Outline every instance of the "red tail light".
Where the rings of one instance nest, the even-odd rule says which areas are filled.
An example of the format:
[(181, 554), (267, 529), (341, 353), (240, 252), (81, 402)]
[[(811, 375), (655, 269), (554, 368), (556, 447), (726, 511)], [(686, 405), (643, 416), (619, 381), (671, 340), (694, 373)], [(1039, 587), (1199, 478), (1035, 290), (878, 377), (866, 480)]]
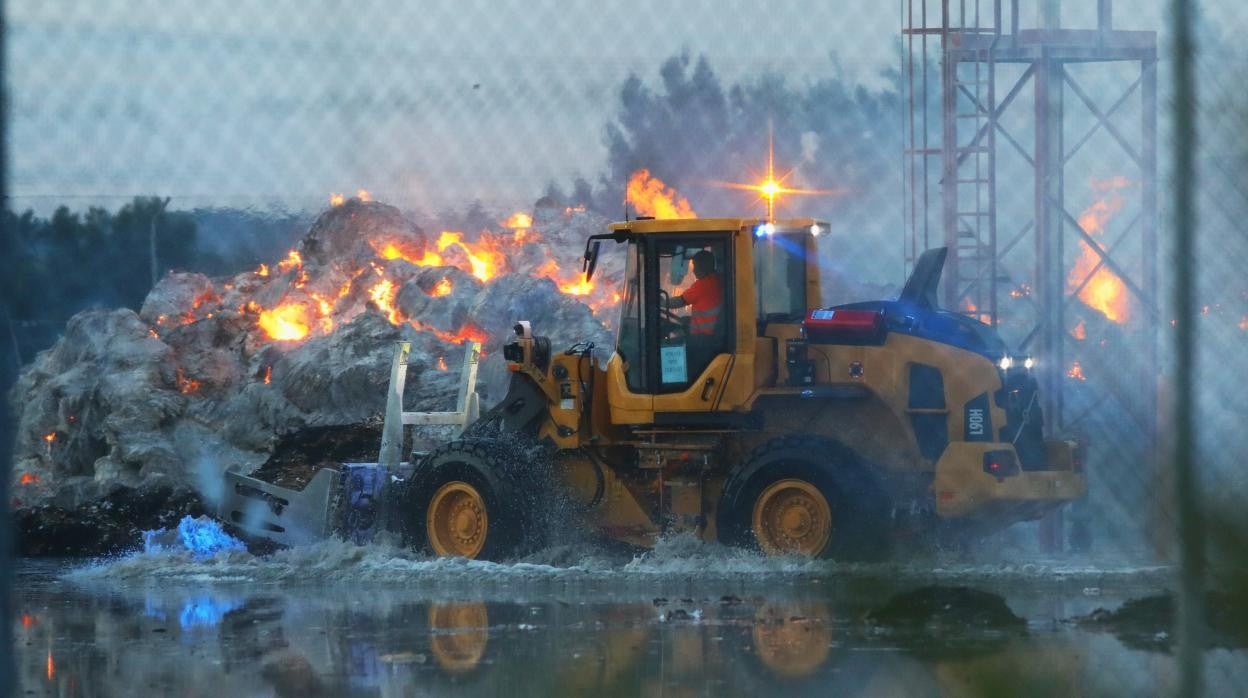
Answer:
[(829, 309), (818, 309), (810, 311), (802, 326), (808, 339), (813, 342), (838, 343), (842, 342), (859, 343), (873, 342), (883, 339), (884, 320), (882, 312), (870, 310)]

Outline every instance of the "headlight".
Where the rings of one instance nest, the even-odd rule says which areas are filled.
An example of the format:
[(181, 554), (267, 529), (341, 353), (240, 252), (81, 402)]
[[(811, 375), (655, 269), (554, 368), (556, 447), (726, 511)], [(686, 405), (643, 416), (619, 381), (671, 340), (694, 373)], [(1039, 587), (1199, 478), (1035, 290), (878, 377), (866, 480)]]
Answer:
[(1008, 371), (1013, 365), (1013, 358), (1007, 355), (1001, 358), (998, 363), (999, 368), (1004, 371)]
[(1027, 370), (1031, 370), (1035, 365), (1035, 361), (1033, 357), (1029, 356), (1024, 360), (1024, 368)]
[(822, 230), (818, 224), (812, 224), (810, 227), (810, 234), (816, 237), (821, 234)]

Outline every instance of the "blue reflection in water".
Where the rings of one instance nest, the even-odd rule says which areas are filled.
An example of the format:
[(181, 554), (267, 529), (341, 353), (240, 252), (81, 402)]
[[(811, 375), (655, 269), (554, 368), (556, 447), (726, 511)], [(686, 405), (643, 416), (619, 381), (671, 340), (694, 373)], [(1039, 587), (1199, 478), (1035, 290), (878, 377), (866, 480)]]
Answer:
[(179, 623), (183, 629), (206, 626), (214, 626), (220, 623), (225, 614), (242, 607), (243, 603), (242, 599), (228, 598), (217, 598), (206, 596), (189, 599), (184, 603), (179, 616)]

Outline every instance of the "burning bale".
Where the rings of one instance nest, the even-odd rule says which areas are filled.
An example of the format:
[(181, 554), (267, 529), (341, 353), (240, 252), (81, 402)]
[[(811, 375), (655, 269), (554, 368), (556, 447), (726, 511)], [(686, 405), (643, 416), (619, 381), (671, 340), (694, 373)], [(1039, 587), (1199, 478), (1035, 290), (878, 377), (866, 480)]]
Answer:
[(170, 272), (151, 292), (140, 310), (90, 310), (71, 319), (62, 338), (25, 368), (10, 398), (19, 417), (14, 498), (21, 510), (53, 503), (66, 511), (86, 506), (114, 490), (160, 483), (176, 488), (197, 488), (211, 503), (223, 470), (233, 467), (249, 473), (267, 461), (281, 439), (308, 429), (359, 424), (381, 413), (393, 341), (413, 342), (406, 403), (411, 410), (444, 410), (453, 402), (464, 340), (482, 340), (485, 353), (481, 373), (485, 401), (500, 398), (506, 374), (499, 349), (517, 319), (528, 319), (558, 344), (586, 339), (606, 346), (609, 331), (594, 313), (617, 302), (622, 263), (605, 263), (591, 285), (576, 286), (584, 237), (601, 229), (606, 221), (582, 210), (543, 216), (538, 230), (529, 216), (528, 227), (481, 231), (475, 239), (454, 230), (428, 236), (393, 207), (356, 198), (333, 207), (320, 216), (298, 246), (284, 258), (226, 279)]

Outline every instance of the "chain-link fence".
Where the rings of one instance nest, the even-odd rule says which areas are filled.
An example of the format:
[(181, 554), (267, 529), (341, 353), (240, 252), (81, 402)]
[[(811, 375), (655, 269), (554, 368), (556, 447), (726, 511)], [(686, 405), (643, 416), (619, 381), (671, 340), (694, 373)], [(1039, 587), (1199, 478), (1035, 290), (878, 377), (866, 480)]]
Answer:
[[(893, 297), (925, 248), (949, 245), (942, 306), (994, 326), (1018, 359), (1033, 357), (1048, 434), (1078, 440), (1087, 453), (1088, 496), (1057, 515), (1016, 527), (992, 543), (1014, 557), (1076, 555), (1096, 566), (1176, 564), (1192, 553), (1178, 544), (1177, 461), (1189, 464), (1202, 531), (1181, 539), (1208, 558), (1207, 583), (1242, 594), (1248, 551), (1240, 499), (1248, 493), (1248, 396), (1248, 280), (1247, 96), (1243, 95), (1248, 9), (1230, 0), (1206, 1), (1193, 21), (1190, 83), (1176, 57), (1181, 24), (1161, 0), (1065, 2), (1054, 0), (901, 0), (895, 3), (531, 3), (104, 2), (7, 3), (5, 10), (6, 167), (0, 330), (5, 391), (88, 308), (142, 308), (155, 282), (173, 270), (222, 278), (280, 266), (319, 216), (353, 197), (390, 204), (422, 230), (459, 232), (437, 252), (488, 286), (497, 269), (549, 277), (605, 319), (619, 299), (576, 289), (574, 276), (542, 265), (579, 241), (549, 232), (596, 233), (602, 222), (665, 210), (630, 188), (632, 182), (671, 205), (704, 216), (765, 216), (768, 178), (780, 183), (777, 216), (813, 216), (830, 223), (820, 248), (825, 304)], [(50, 476), (92, 477), (112, 446), (102, 434), (70, 447), (76, 417), (63, 410), (51, 431), (19, 436), (18, 458), (44, 459)], [(1209, 692), (1233, 692), (1242, 653), (1205, 658)], [(334, 331), (315, 296), (305, 332)], [(175, 317), (151, 311), (151, 336), (173, 331)], [(1175, 295), (1181, 261), (1191, 266), (1192, 296)], [(178, 371), (175, 386), (185, 394), (211, 379)], [(184, 311), (197, 322), (213, 316), (193, 292)], [(548, 240), (537, 256), (523, 247), (529, 229)], [(487, 335), (511, 324), (506, 317), (478, 320)], [(249, 379), (269, 383), (271, 367), (260, 366)], [(463, 321), (438, 331), (468, 337)], [(1192, 365), (1176, 346), (1194, 341)], [(1175, 196), (1194, 182), (1190, 207)]]

